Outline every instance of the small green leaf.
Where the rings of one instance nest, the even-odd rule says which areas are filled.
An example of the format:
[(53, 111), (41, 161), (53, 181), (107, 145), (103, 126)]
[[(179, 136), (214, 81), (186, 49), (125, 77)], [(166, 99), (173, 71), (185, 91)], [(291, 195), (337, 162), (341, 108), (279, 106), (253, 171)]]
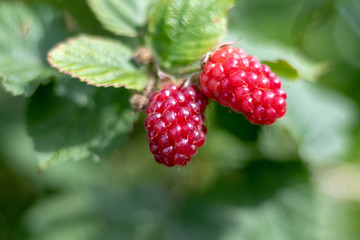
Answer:
[(299, 77), (298, 72), (293, 66), (286, 61), (285, 61), (281, 59), (277, 59), (276, 61), (264, 61), (261, 63), (268, 65), (271, 69), (272, 71), (278, 75), (283, 76), (290, 79), (295, 79)]
[(0, 2), (0, 81), (6, 90), (15, 95), (21, 95), (30, 96), (35, 90), (39, 84), (45, 81), (55, 72), (45, 62), (46, 53), (50, 45), (63, 39), (66, 35), (63, 24), (59, 14), (53, 9), (45, 5), (37, 5), (31, 8), (24, 4), (19, 2)]
[(110, 86), (119, 87), (124, 86), (128, 88), (139, 90), (143, 89), (146, 84), (146, 75), (141, 72), (131, 64), (131, 50), (119, 42), (112, 40), (82, 35), (68, 40), (64, 43), (60, 44), (50, 51), (48, 55), (48, 59), (51, 65), (56, 68), (61, 72), (66, 73), (81, 80), (86, 82), (91, 85), (100, 86)]
[(124, 1), (114, 0), (89, 0), (89, 4), (99, 21), (103, 24), (105, 28), (114, 33), (119, 35), (134, 36), (138, 35), (138, 29), (145, 25), (145, 22), (147, 18), (147, 9), (152, 0), (128, 0)]
[(151, 41), (152, 47), (162, 65), (169, 67), (183, 64), (185, 65), (200, 59), (202, 55), (213, 48), (224, 36), (226, 32), (226, 12), (233, 6), (234, 0), (210, 0), (206, 1), (200, 0), (160, 0), (155, 7), (154, 13), (150, 20), (149, 30), (151, 34)]
[[(133, 114), (129, 102), (130, 93), (125, 89), (105, 88), (96, 88), (92, 86), (87, 86), (70, 78), (67, 83), (63, 84), (54, 88), (52, 84), (39, 88), (30, 100), (27, 111), (27, 123), (29, 133), (33, 140), (40, 169), (44, 169), (55, 163), (71, 160), (80, 160), (84, 159), (93, 160), (99, 160), (103, 157), (109, 156), (113, 151), (122, 147), (127, 136), (127, 134), (131, 131), (133, 122), (137, 119), (137, 114)], [(79, 83), (84, 86), (78, 87)]]

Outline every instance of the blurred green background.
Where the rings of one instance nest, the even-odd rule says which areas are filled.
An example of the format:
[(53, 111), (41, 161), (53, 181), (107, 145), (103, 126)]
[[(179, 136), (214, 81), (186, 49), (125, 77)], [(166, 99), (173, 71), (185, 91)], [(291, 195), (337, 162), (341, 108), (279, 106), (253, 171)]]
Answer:
[[(31, 125), (36, 119), (25, 120), (33, 111), (46, 105), (47, 88), (68, 83), (55, 83), (40, 87), (32, 98), (13, 96), (1, 88), (0, 93), (0, 240), (24, 239), (45, 240), (65, 239), (69, 240), (112, 239), (196, 240), (200, 239), (243, 240), (360, 240), (360, 126), (359, 122), (360, 88), (360, 1), (356, 0), (239, 0), (229, 14), (229, 30), (226, 40), (234, 41), (249, 53), (268, 61), (282, 59), (292, 64), (301, 76), (296, 80), (283, 78), (283, 85), (288, 94), (288, 111), (286, 116), (274, 125), (262, 127), (251, 125), (244, 117), (212, 102), (206, 112), (208, 129), (207, 142), (187, 166), (182, 168), (168, 168), (155, 163), (149, 151), (143, 124), (144, 114), (140, 114), (129, 137), (109, 160), (90, 161), (70, 161), (58, 164), (40, 172), (37, 167), (38, 156), (35, 150)], [(30, 7), (46, 4), (57, 10), (47, 12), (47, 20), (53, 14), (66, 19), (67, 34), (74, 35), (80, 33), (108, 36), (132, 43), (132, 39), (115, 36), (103, 29), (84, 0), (27, 0)], [(45, 43), (47, 50), (67, 36), (60, 32), (53, 33), (53, 25), (47, 25)], [(79, 102), (95, 89), (77, 81), (71, 88), (76, 96), (76, 87), (85, 92)], [(7, 58), (0, 54), (0, 66), (4, 66)]]

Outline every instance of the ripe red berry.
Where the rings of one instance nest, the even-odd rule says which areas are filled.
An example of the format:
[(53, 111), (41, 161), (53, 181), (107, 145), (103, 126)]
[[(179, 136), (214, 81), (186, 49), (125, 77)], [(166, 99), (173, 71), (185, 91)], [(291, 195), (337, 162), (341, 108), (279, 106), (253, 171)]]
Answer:
[(269, 67), (260, 63), (255, 57), (246, 54), (244, 50), (240, 48), (226, 46), (214, 52), (209, 61), (205, 64), (200, 79), (201, 92), (208, 97), (218, 101), (221, 105), (228, 106), (237, 112), (242, 113), (246, 116), (251, 123), (264, 125), (274, 123), (276, 119), (282, 117), (286, 112), (286, 92), (281, 87), (281, 80), (271, 71)]
[(187, 87), (181, 88), (171, 84), (164, 87), (163, 89), (152, 94), (146, 109), (147, 116), (145, 122), (145, 127), (147, 131), (147, 137), (150, 143), (150, 150), (154, 155), (157, 162), (170, 167), (176, 165), (186, 165), (197, 152), (197, 148), (203, 145), (205, 142), (206, 127), (204, 125), (204, 112), (208, 102), (207, 98), (193, 85)]

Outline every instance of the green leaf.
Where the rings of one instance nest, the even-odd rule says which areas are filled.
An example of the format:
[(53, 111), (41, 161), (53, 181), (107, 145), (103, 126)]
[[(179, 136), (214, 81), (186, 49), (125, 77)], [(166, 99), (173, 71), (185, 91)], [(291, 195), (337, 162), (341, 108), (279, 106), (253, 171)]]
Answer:
[(147, 18), (147, 11), (148, 7), (152, 0), (129, 0), (125, 1), (111, 0), (89, 0), (89, 4), (96, 16), (106, 29), (116, 34), (121, 35), (131, 36), (132, 37), (138, 35), (138, 30), (144, 25)]
[(298, 72), (292, 65), (287, 62), (281, 59), (277, 59), (276, 61), (264, 61), (261, 63), (268, 65), (274, 73), (275, 73), (280, 76), (283, 76), (290, 79), (295, 79), (299, 77)]
[(83, 35), (81, 35), (58, 45), (49, 52), (48, 56), (48, 60), (53, 67), (57, 68), (61, 72), (66, 73), (81, 80), (86, 82), (91, 85), (100, 86), (106, 86), (123, 87), (139, 90), (143, 89), (146, 84), (146, 75), (141, 72), (131, 64), (131, 50), (117, 41)]
[(224, 36), (226, 32), (226, 13), (233, 5), (234, 1), (230, 0), (211, 0), (207, 1), (199, 0), (160, 0), (155, 7), (154, 13), (150, 20), (149, 30), (151, 34), (151, 41), (152, 47), (162, 65), (169, 67), (179, 65), (185, 65), (200, 59), (203, 54), (215, 47)]
[[(126, 89), (117, 89), (113, 88), (101, 89), (85, 85), (72, 79), (71, 81), (63, 86), (54, 88), (52, 84), (42, 87), (33, 95), (28, 106), (27, 113), (27, 122), (29, 134), (33, 138), (40, 169), (44, 169), (52, 164), (63, 161), (88, 159), (89, 160), (100, 160), (100, 158), (109, 156), (116, 149), (120, 149), (123, 145), (128, 133), (131, 131), (133, 122), (137, 119), (137, 115), (132, 113), (132, 109), (129, 104), (129, 99), (130, 95)], [(84, 85), (78, 88), (78, 84)], [(77, 94), (73, 93), (77, 90)], [(74, 98), (75, 94), (78, 98)]]
[(36, 88), (42, 83), (48, 81), (50, 75), (54, 74), (54, 71), (38, 62), (38, 63), (29, 64), (29, 62), (24, 63), (20, 61), (0, 56), (5, 63), (4, 64), (0, 64), (1, 70), (0, 80), (7, 91), (15, 95), (23, 95), (28, 96), (32, 95)]
[[(303, 160), (316, 164), (332, 163), (341, 161), (351, 148), (351, 133), (356, 125), (357, 113), (357, 107), (350, 99), (338, 93), (324, 89), (314, 83), (303, 81), (295, 82), (284, 82), (284, 88), (287, 92), (288, 96), (287, 103), (287, 112), (284, 118), (278, 121), (279, 125), (287, 130), (294, 140), (298, 148), (298, 153)], [(280, 142), (279, 147), (283, 147)]]
[(36, 5), (33, 9), (24, 4), (19, 2), (0, 2), (0, 81), (6, 90), (15, 95), (22, 95), (29, 96), (33, 93), (40, 83), (48, 81), (48, 77), (55, 73), (46, 63), (45, 60), (46, 53), (50, 46), (56, 42), (63, 39), (65, 35), (64, 26), (59, 14), (53, 9), (44, 5)]

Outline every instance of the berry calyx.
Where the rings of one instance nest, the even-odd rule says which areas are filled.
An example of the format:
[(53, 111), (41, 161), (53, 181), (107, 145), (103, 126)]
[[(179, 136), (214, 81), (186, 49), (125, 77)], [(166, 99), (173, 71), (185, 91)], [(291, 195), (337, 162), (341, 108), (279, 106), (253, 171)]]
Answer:
[(200, 78), (200, 85), (202, 93), (208, 97), (218, 101), (221, 105), (228, 106), (235, 111), (244, 114), (251, 123), (256, 124), (266, 125), (274, 123), (277, 119), (282, 117), (286, 112), (286, 92), (281, 87), (281, 81), (271, 70), (268, 66), (260, 63), (255, 57), (246, 54), (243, 49), (235, 47), (226, 46), (214, 52), (203, 68)]
[(207, 98), (193, 85), (186, 87), (178, 87), (172, 84), (165, 86), (162, 90), (155, 92), (150, 96), (149, 103), (146, 108), (146, 114), (145, 127), (147, 131), (147, 137), (150, 143), (150, 150), (154, 156), (156, 161), (169, 167), (176, 165), (186, 165), (197, 152), (197, 148), (203, 145), (205, 142), (206, 127), (204, 125), (204, 112), (208, 102)]

